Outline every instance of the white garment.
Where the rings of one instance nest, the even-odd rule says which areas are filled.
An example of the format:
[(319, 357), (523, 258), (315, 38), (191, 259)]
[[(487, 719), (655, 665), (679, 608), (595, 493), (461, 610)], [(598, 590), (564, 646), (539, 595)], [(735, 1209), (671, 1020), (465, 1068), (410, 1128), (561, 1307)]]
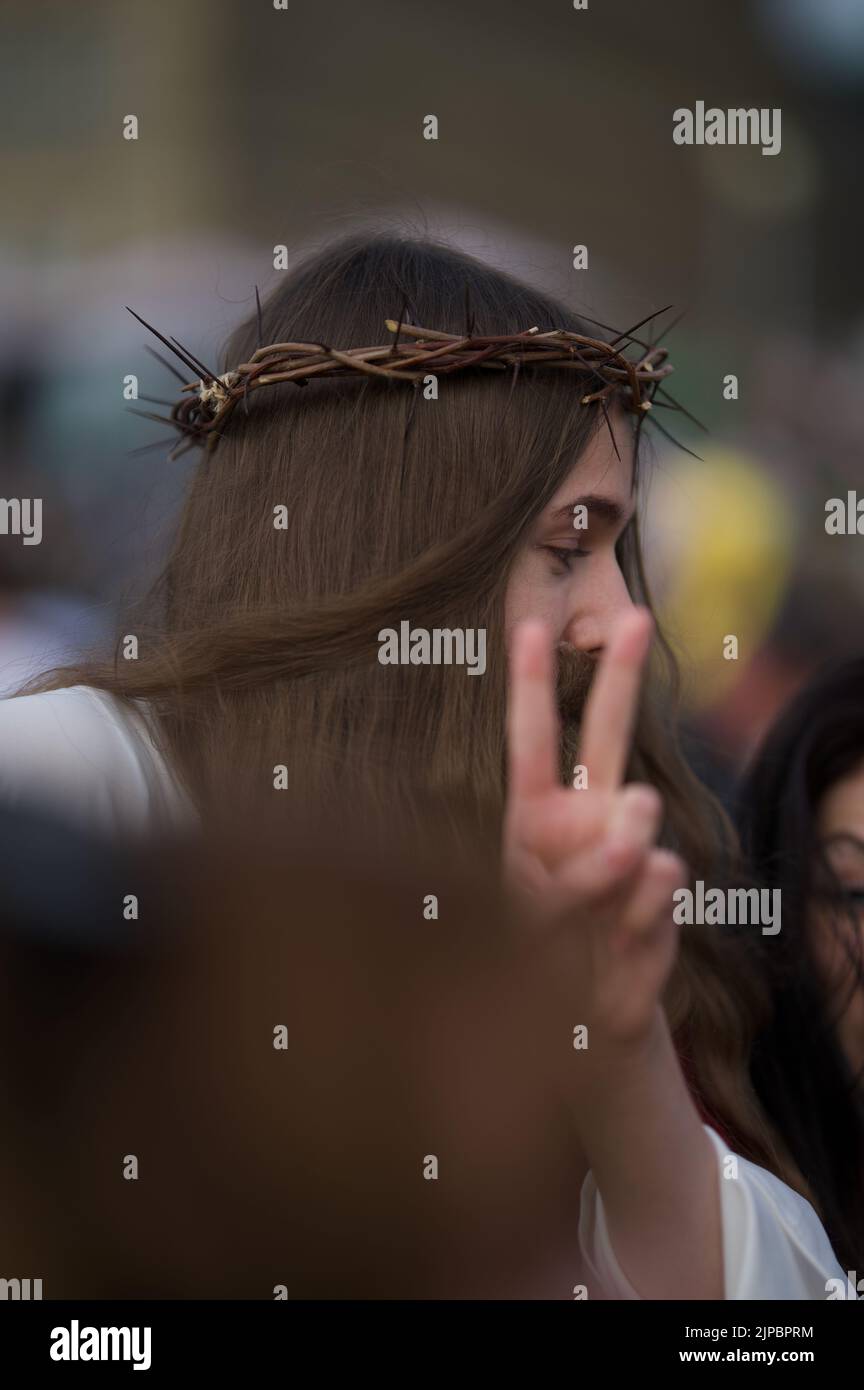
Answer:
[[(724, 1266), (724, 1299), (729, 1300), (826, 1300), (838, 1287), (828, 1281), (840, 1280), (849, 1299), (858, 1295), (837, 1261), (826, 1234), (812, 1206), (777, 1177), (741, 1156), (735, 1155), (737, 1172), (727, 1175), (728, 1146), (712, 1128), (704, 1126), (716, 1151), (721, 1202)], [(583, 1183), (580, 1211), (580, 1245), (590, 1271), (608, 1298), (629, 1300), (640, 1298), (619, 1266), (610, 1241), (604, 1207), (593, 1176), (590, 1172)]]
[(195, 824), (196, 813), (156, 747), (143, 702), (135, 702), (134, 708), (106, 693), (83, 685), (0, 700), (0, 796), (5, 805), (21, 804), (69, 819), (81, 830), (101, 834), (139, 835), (155, 829)]
[[(143, 701), (133, 709), (111, 696), (82, 686), (0, 701), (0, 799), (39, 806), (71, 818), (82, 830), (143, 833), (159, 825), (190, 825), (196, 814), (155, 746)], [(847, 1280), (832, 1252), (827, 1236), (811, 1206), (776, 1177), (741, 1156), (737, 1156), (737, 1178), (723, 1175), (729, 1149), (716, 1133), (706, 1126), (717, 1153), (721, 1196), (726, 1300), (826, 1299), (829, 1279)], [(583, 1253), (596, 1279), (610, 1298), (639, 1299), (618, 1265), (609, 1238), (602, 1201), (590, 1172), (582, 1187), (579, 1237)]]

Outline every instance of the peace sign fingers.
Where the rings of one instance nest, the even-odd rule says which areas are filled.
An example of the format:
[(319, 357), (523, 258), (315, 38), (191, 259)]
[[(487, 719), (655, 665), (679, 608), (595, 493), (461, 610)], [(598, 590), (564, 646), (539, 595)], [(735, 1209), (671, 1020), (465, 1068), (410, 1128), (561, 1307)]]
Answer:
[(630, 744), (637, 708), (643, 667), (653, 631), (653, 618), (647, 609), (638, 607), (620, 620), (598, 665), (586, 703), (581, 732), (579, 762), (587, 768), (588, 787), (597, 792), (616, 792), (621, 785), (629, 755)]
[(532, 620), (517, 624), (512, 636), (510, 662), (510, 684), (507, 725), (509, 780), (509, 800), (513, 806), (526, 799), (546, 794), (560, 785), (558, 772), (560, 729), (555, 697), (555, 683), (551, 634), (543, 622)]

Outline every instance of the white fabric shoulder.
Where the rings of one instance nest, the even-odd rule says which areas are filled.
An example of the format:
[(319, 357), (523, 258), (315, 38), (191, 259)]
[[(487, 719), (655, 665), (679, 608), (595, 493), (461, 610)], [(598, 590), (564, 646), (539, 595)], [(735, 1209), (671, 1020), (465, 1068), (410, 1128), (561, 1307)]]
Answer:
[[(737, 1176), (727, 1176), (728, 1160), (733, 1156), (724, 1141), (709, 1126), (705, 1127), (716, 1151), (721, 1199), (723, 1239), (725, 1300), (825, 1300), (834, 1286), (829, 1281), (840, 1280), (849, 1298), (857, 1296), (839, 1265), (823, 1227), (810, 1203), (771, 1173), (736, 1154)], [(591, 1172), (584, 1181), (581, 1194), (579, 1240), (589, 1269), (608, 1298), (640, 1299), (619, 1266), (609, 1236), (603, 1203)]]
[(110, 694), (85, 686), (78, 686), (0, 700), (0, 796), (5, 804), (22, 804), (71, 820), (80, 828), (98, 833), (139, 834), (162, 827), (194, 824), (195, 812), (155, 745), (142, 701), (133, 708)]

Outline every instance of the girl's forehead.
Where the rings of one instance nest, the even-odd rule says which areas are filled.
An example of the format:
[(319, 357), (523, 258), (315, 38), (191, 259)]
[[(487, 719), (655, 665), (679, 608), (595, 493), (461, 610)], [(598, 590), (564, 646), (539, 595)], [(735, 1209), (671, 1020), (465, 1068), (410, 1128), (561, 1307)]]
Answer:
[(631, 428), (624, 419), (613, 417), (610, 421), (615, 437), (614, 445), (605, 424), (596, 432), (590, 443), (575, 462), (550, 503), (550, 508), (555, 509), (580, 494), (595, 494), (609, 497), (624, 507), (629, 506), (632, 492), (634, 461), (634, 447)]
[(825, 837), (847, 833), (864, 842), (864, 750), (862, 750), (862, 761), (847, 775), (836, 782), (823, 796), (817, 817), (820, 834)]

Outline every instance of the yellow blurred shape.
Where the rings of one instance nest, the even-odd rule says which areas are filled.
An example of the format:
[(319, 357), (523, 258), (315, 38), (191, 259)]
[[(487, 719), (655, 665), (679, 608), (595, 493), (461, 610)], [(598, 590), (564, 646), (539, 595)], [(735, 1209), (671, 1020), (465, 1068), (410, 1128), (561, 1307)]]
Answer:
[[(713, 704), (736, 683), (740, 673), (763, 641), (781, 602), (790, 570), (795, 533), (794, 512), (782, 490), (754, 458), (732, 449), (707, 450), (702, 463), (657, 473), (652, 489), (651, 512), (653, 533), (660, 539), (664, 579), (658, 608), (664, 628), (680, 653), (686, 674), (684, 693), (688, 706), (699, 709)], [(724, 658), (727, 637), (737, 637), (738, 659)]]

